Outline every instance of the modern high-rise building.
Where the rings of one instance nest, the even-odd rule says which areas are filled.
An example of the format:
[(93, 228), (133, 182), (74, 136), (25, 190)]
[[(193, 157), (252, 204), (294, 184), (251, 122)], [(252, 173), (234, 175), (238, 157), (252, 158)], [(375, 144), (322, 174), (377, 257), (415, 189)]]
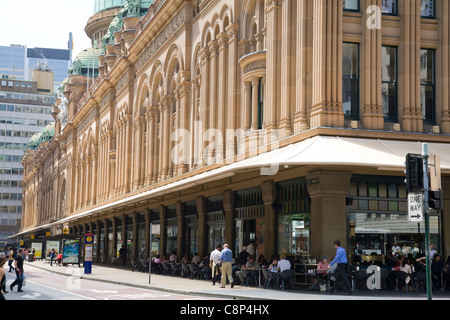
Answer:
[(59, 88), (62, 83), (67, 77), (67, 71), (71, 65), (72, 49), (72, 39), (70, 34), (67, 49), (37, 48), (28, 48), (23, 45), (0, 46), (0, 78), (6, 79), (32, 81), (32, 74), (34, 69), (44, 66), (54, 72), (54, 83), (52, 89), (53, 93)]
[(19, 230), (22, 211), (22, 191), (23, 171), (22, 160), (25, 150), (38, 146), (33, 140), (39, 140), (42, 136), (53, 137), (54, 125), (51, 113), (55, 98), (51, 95), (41, 93), (48, 91), (48, 85), (53, 79), (53, 71), (36, 70), (33, 75), (39, 81), (32, 81), (5, 79), (0, 79), (0, 242)]

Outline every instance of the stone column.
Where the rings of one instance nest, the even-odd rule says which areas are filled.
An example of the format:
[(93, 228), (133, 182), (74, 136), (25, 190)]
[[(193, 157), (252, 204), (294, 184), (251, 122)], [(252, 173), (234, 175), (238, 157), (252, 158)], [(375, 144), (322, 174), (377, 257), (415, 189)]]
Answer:
[(159, 207), (160, 227), (160, 246), (161, 256), (162, 256), (166, 253), (167, 247), (166, 238), (167, 234), (166, 225), (167, 225), (166, 220), (166, 208), (163, 204)]
[(278, 253), (276, 245), (277, 226), (277, 222), (276, 211), (274, 205), (276, 202), (276, 187), (274, 181), (268, 181), (261, 184), (262, 196), (265, 210), (264, 213), (265, 214), (264, 219), (265, 226), (264, 233), (265, 257), (269, 257), (273, 255)]
[(284, 138), (292, 135), (293, 131), (292, 132), (291, 116), (294, 109), (295, 97), (293, 90), (295, 83), (293, 76), (293, 72), (295, 75), (295, 57), (293, 54), (293, 49), (295, 42), (292, 35), (295, 30), (296, 11), (294, 9), (294, 4), (296, 4), (297, 0), (283, 0), (282, 5), (282, 34), (281, 53), (282, 59), (281, 68), (282, 72), (281, 81), (281, 111), (279, 129), (280, 127), (280, 138)]
[(282, 30), (281, 26), (282, 20), (281, 0), (266, 0), (267, 33), (267, 37), (266, 41), (267, 47), (267, 56), (266, 77), (267, 83), (264, 113), (264, 130), (265, 128), (270, 136), (272, 129), (277, 129), (277, 111), (281, 103), (281, 40)]
[[(361, 95), (363, 110), (361, 117), (362, 122), (365, 129), (383, 130), (384, 124), (384, 119), (382, 101), (382, 72), (381, 68), (382, 58), (382, 29), (370, 28), (363, 24), (363, 36), (361, 46), (361, 62), (360, 66), (363, 66), (360, 71), (361, 77)], [(366, 4), (364, 8), (371, 6), (376, 6), (381, 9), (381, 0), (366, 0)], [(367, 21), (373, 13), (367, 13), (365, 9), (363, 12), (363, 21)]]
[(105, 218), (103, 221), (104, 227), (104, 234), (103, 255), (102, 259), (104, 264), (107, 263), (108, 251), (108, 219)]
[(436, 104), (436, 118), (438, 125), (440, 122), (440, 129), (442, 134), (450, 134), (450, 65), (449, 61), (450, 57), (450, 6), (449, 1), (439, 1), (436, 13), (440, 22), (440, 40), (441, 46), (437, 49), (436, 64), (437, 64), (436, 71), (436, 87), (437, 91)]
[(177, 257), (183, 257), (186, 252), (186, 246), (185, 229), (183, 203), (179, 200), (176, 204), (177, 227), (178, 228), (177, 247)]
[(248, 81), (244, 81), (244, 104), (242, 112), (242, 128), (246, 131), (250, 129), (251, 125), (251, 119), (250, 121), (251, 115), (251, 111), (252, 91), (252, 83)]
[(259, 92), (259, 88), (260, 78), (254, 78), (251, 83), (252, 87), (252, 95), (251, 112), (252, 116), (251, 117), (251, 130), (258, 130), (258, 108)]
[(152, 257), (149, 257), (150, 247), (150, 241), (151, 231), (150, 227), (151, 221), (151, 213), (150, 209), (147, 208), (145, 211), (145, 248), (146, 248), (144, 252), (144, 261), (148, 261), (147, 260)]
[(307, 80), (309, 74), (312, 78), (312, 55), (313, 47), (312, 34), (313, 26), (312, 19), (313, 11), (312, 11), (314, 3), (309, 0), (297, 0), (297, 41), (296, 64), (296, 105), (294, 119), (294, 133), (297, 134), (309, 127), (308, 114), (307, 110), (311, 105), (311, 94), (307, 93), (312, 91), (311, 83)]
[(342, 51), (343, 29), (343, 1), (333, 0), (316, 0), (314, 3), (314, 22), (313, 65), (313, 92), (310, 124), (311, 128), (322, 127), (344, 127), (344, 116), (342, 102)]
[[(236, 228), (235, 217), (234, 198), (234, 194), (232, 190), (228, 190), (223, 193), (223, 204), (225, 219), (225, 242), (229, 244), (229, 248), (234, 249), (236, 241)], [(235, 256), (239, 253), (233, 251), (233, 255)]]
[(135, 262), (137, 261), (139, 257), (138, 239), (138, 214), (137, 212), (133, 212), (132, 215), (133, 231), (132, 248), (131, 259)]
[(101, 222), (100, 220), (96, 220), (96, 236), (97, 240), (96, 247), (95, 255), (96, 257), (96, 261), (94, 262), (100, 262), (100, 251), (101, 239), (100, 228)]
[[(227, 92), (228, 92), (226, 112), (225, 130), (234, 130), (239, 128), (239, 122), (235, 122), (240, 105), (240, 93), (238, 87), (238, 76), (241, 71), (238, 61), (238, 38), (239, 24), (230, 24), (226, 29), (228, 41), (228, 55), (227, 78)], [(234, 135), (226, 135), (226, 153), (225, 158), (229, 158), (235, 154), (235, 148)]]
[(207, 216), (206, 209), (206, 199), (202, 196), (197, 198), (196, 199), (196, 208), (198, 216), (198, 252), (200, 256), (204, 256), (208, 254), (207, 239), (208, 234), (207, 236), (206, 214)]
[(332, 243), (335, 240), (340, 240), (344, 247), (348, 251), (347, 244), (348, 240), (347, 225), (348, 218), (346, 208), (346, 199), (350, 185), (351, 173), (318, 171), (306, 175), (308, 192), (311, 198), (311, 253), (312, 257), (323, 257), (321, 256), (333, 257), (336, 253)]
[(420, 48), (421, 44), (420, 39), (421, 35), (420, 26), (421, 17), (420, 6), (420, 0), (413, 0), (409, 1), (399, 1), (399, 8), (402, 16), (401, 31), (401, 40), (399, 48), (399, 57), (398, 61), (399, 77), (399, 98), (398, 102), (399, 107), (398, 111), (399, 117), (399, 121), (402, 125), (402, 131), (411, 132), (423, 132), (423, 119), (421, 109), (420, 78)]

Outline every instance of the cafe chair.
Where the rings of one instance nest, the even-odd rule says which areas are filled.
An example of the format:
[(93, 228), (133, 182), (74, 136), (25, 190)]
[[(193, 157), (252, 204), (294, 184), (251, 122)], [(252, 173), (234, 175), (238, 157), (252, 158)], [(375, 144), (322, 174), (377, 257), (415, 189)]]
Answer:
[(184, 263), (182, 265), (182, 277), (184, 278), (188, 278), (190, 274), (190, 270), (189, 265), (188, 265)]
[(292, 269), (288, 269), (290, 270), (285, 270), (278, 274), (277, 281), (277, 287), (278, 289), (281, 283), (281, 289), (284, 290), (285, 290), (285, 283), (287, 283), (288, 284), (290, 288), (294, 288), (293, 280), (293, 276), (294, 274)]
[(354, 290), (360, 291), (364, 291), (368, 290), (366, 283), (367, 275), (366, 270), (359, 270), (355, 272), (354, 277)]
[(172, 276), (180, 275), (182, 274), (181, 269), (182, 271), (181, 265), (178, 264), (174, 262), (172, 262), (170, 263), (172, 271)]
[(190, 273), (190, 278), (191, 280), (195, 278), (200, 279), (201, 277), (201, 271), (199, 267), (199, 266), (192, 264), (189, 265)]
[(404, 287), (405, 287), (406, 292), (409, 292), (409, 284), (410, 282), (411, 283), (412, 285), (413, 278), (411, 274), (410, 279), (411, 279), (409, 283), (407, 283), (406, 284), (406, 279), (407, 279), (409, 275), (406, 273), (402, 271), (397, 271), (395, 272), (396, 284), (396, 291), (399, 291), (399, 288)]
[(167, 275), (171, 274), (171, 266), (169, 262), (168, 261), (164, 261), (162, 262), (163, 268), (163, 275)]
[(264, 279), (264, 289), (272, 288), (273, 286), (273, 281), (271, 280), (275, 280), (275, 278), (268, 276), (270, 275), (269, 270), (265, 269), (262, 270), (262, 271)]

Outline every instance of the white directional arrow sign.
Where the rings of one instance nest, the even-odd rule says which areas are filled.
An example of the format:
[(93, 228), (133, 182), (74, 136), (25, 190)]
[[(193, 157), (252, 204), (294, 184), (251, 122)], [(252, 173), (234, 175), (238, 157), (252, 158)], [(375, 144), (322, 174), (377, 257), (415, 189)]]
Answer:
[(409, 193), (408, 196), (408, 208), (409, 222), (414, 222), (416, 223), (423, 222), (424, 211), (423, 204), (423, 194), (421, 193)]

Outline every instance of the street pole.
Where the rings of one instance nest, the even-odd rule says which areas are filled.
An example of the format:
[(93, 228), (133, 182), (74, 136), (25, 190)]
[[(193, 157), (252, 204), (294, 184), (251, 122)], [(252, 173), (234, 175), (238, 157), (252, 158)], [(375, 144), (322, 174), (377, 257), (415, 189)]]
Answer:
[(428, 300), (432, 300), (431, 275), (430, 247), (429, 222), (429, 203), (428, 205), (429, 197), (429, 193), (428, 170), (428, 161), (429, 157), (428, 150), (428, 144), (423, 142), (422, 146), (423, 164), (423, 176), (424, 184), (423, 182), (424, 190), (424, 208), (425, 230), (425, 241), (426, 263), (426, 276), (427, 298)]

